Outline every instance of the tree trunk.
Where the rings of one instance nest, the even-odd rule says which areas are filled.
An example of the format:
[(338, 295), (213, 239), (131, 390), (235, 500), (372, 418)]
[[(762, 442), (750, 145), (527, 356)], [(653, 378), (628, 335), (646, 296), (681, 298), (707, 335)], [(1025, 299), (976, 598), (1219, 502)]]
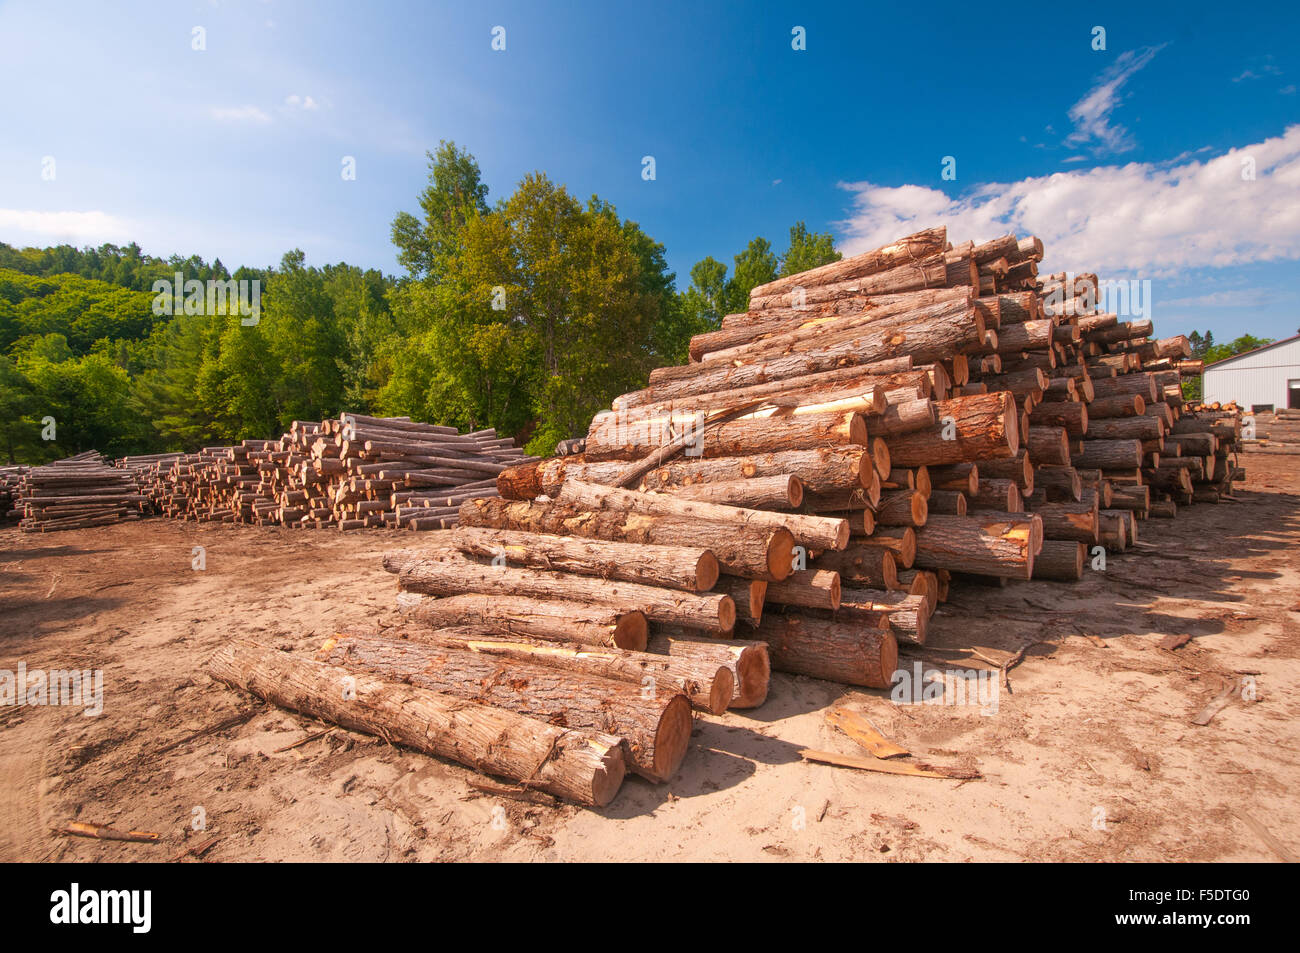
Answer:
[(843, 551), (822, 553), (813, 560), (811, 565), (816, 568), (832, 571), (838, 574), (842, 584), (847, 583), (855, 586), (887, 589), (897, 585), (897, 564), (891, 551), (883, 546), (856, 542)]
[[(687, 455), (708, 458), (847, 445), (864, 445), (867, 441), (866, 419), (857, 412), (814, 414), (741, 419), (702, 428), (695, 432)], [(679, 435), (681, 430), (667, 431), (659, 420), (631, 421), (625, 425), (605, 427), (587, 437), (585, 457), (595, 462), (608, 459), (638, 460), (648, 455)]]
[(808, 569), (795, 572), (785, 580), (768, 584), (764, 600), (769, 603), (834, 610), (840, 604), (841, 582), (838, 572), (824, 569)]
[(784, 514), (680, 499), (661, 493), (641, 493), (570, 481), (565, 483), (558, 499), (558, 503), (614, 511), (712, 521), (733, 526), (746, 526), (789, 530), (797, 544), (816, 549), (843, 549), (849, 538), (848, 521), (798, 514)]
[(357, 636), (332, 637), (322, 649), (323, 661), (347, 669), (358, 667), (397, 681), (504, 709), (564, 727), (596, 730), (624, 738), (630, 755), (629, 766), (636, 773), (658, 783), (669, 779), (676, 770), (688, 749), (693, 720), (688, 699), (677, 692), (644, 693), (640, 687), (624, 682), (578, 675), (538, 665), (495, 658), (468, 651)]
[(756, 509), (797, 509), (803, 501), (803, 487), (798, 477), (787, 474), (743, 479), (658, 488), (663, 492), (679, 498)]
[(719, 576), (718, 561), (708, 549), (679, 546), (656, 546), (479, 527), (459, 527), (448, 532), (441, 542), (469, 555), (501, 560), (506, 564), (611, 579), (691, 592), (705, 592), (713, 588)]
[(728, 668), (733, 675), (734, 693), (729, 707), (733, 709), (755, 708), (763, 704), (768, 695), (771, 667), (767, 643), (753, 640), (712, 640), (681, 633), (673, 635), (657, 634), (651, 637), (650, 650), (673, 657), (717, 664)]
[(497, 499), (477, 499), (461, 504), (460, 525), (491, 527), (656, 545), (687, 545), (707, 549), (713, 553), (723, 572), (752, 579), (776, 580), (785, 578), (792, 570), (794, 539), (788, 529), (765, 526), (750, 526), (697, 519), (594, 509), (588, 506), (563, 505), (553, 502), (509, 502)]
[(985, 457), (1011, 457), (1019, 448), (1018, 424), (1015, 403), (1009, 392), (999, 392), (991, 394), (962, 397), (936, 403), (937, 424), (929, 429), (887, 438), (892, 463), (896, 466), (909, 467), (923, 465), (933, 466), (970, 461)]
[(411, 621), (437, 628), (471, 626), (509, 636), (519, 636), (550, 641), (570, 641), (593, 646), (609, 646), (638, 651), (645, 650), (649, 624), (640, 610), (626, 610), (571, 601), (539, 600), (520, 596), (471, 594), (436, 598), (413, 592), (398, 592), (397, 608)]
[(1043, 524), (1035, 514), (1011, 514), (977, 513), (966, 517), (934, 516), (916, 535), (916, 565), (922, 568), (951, 570), (981, 575), (1023, 579), (1031, 578), (1034, 559), (1043, 539)]
[(1033, 571), (1033, 578), (1061, 581), (1076, 581), (1081, 580), (1086, 557), (1087, 546), (1082, 542), (1049, 538), (1044, 540), (1041, 552), (1036, 558)]
[(880, 618), (878, 628), (869, 628), (860, 618), (847, 623), (799, 614), (766, 613), (755, 636), (768, 644), (773, 669), (837, 682), (874, 688), (889, 687), (897, 662), (897, 643), (884, 618)]
[(730, 597), (714, 593), (694, 594), (637, 584), (569, 574), (478, 563), (459, 553), (438, 553), (431, 556), (408, 556), (399, 552), (384, 556), (384, 569), (398, 574), (401, 587), (407, 590), (442, 596), (466, 594), (519, 595), (542, 599), (584, 601), (642, 611), (649, 620), (668, 622), (713, 633), (729, 632), (735, 624), (735, 607)]
[[(601, 807), (611, 802), (622, 782), (626, 768), (622, 739), (610, 733), (581, 727), (562, 727), (496, 707), (470, 703), (436, 691), (356, 673), (354, 669), (323, 664), (267, 647), (233, 644), (222, 647), (207, 665), (213, 677), (239, 690), (251, 692), (273, 704), (471, 767), (585, 806)], [(350, 698), (344, 699), (344, 685), (351, 687)]]
[(540, 665), (581, 676), (633, 683), (653, 695), (662, 692), (684, 694), (695, 709), (717, 715), (726, 710), (734, 693), (733, 675), (729, 668), (713, 663), (682, 659), (673, 660), (654, 653), (626, 651), (614, 648), (598, 649), (576, 643), (562, 643), (512, 638), (502, 635), (486, 635), (470, 629), (427, 629), (412, 627), (401, 630), (386, 629), (383, 638), (462, 650), (528, 664)]

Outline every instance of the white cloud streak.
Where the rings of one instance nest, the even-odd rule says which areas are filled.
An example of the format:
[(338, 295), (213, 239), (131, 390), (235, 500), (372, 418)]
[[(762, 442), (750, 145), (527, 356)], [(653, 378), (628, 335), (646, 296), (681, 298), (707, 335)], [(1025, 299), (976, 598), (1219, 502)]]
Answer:
[(223, 122), (254, 122), (260, 124), (266, 124), (271, 122), (271, 117), (258, 107), (250, 105), (234, 107), (214, 107), (209, 111), (212, 119)]
[[(1188, 267), (1227, 267), (1251, 262), (1300, 259), (1300, 124), (1280, 136), (1235, 149), (1217, 157), (1174, 163), (1137, 163), (1072, 170), (1013, 182), (983, 184), (964, 197), (950, 198), (938, 189), (918, 185), (882, 186), (867, 182), (840, 184), (853, 194), (851, 216), (841, 224), (841, 250), (847, 256), (878, 247), (906, 234), (938, 224), (947, 224), (951, 241), (982, 241), (1010, 232), (1038, 235), (1047, 246), (1042, 271), (1104, 271), (1113, 276), (1163, 277)], [(1254, 180), (1243, 178), (1244, 170), (1253, 162)]]
[(1090, 143), (1095, 154), (1116, 154), (1132, 150), (1137, 145), (1126, 128), (1112, 120), (1112, 114), (1120, 102), (1122, 89), (1131, 77), (1146, 66), (1166, 44), (1127, 51), (1119, 55), (1113, 65), (1103, 72), (1088, 93), (1071, 107), (1068, 115), (1074, 124), (1074, 130), (1065, 140), (1067, 145), (1076, 146)]

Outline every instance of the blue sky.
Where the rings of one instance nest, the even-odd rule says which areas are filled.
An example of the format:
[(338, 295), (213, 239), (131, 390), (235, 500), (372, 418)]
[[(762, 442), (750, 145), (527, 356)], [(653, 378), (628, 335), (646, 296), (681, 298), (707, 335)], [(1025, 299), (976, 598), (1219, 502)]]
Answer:
[[(832, 233), (847, 254), (942, 221), (955, 241), (1034, 231), (1048, 244), (1045, 270), (1099, 271), (1103, 278), (1151, 279), (1158, 334), (1212, 328), (1220, 340), (1245, 331), (1281, 338), (1300, 329), (1300, 11), (1282, 3), (1228, 11), (1220, 5), (1024, 4), (811, 5), (743, 3), (320, 3), (243, 0), (168, 4), (0, 3), (0, 239), (15, 245), (138, 240), (149, 254), (193, 253), (235, 264), (271, 264), (296, 245), (316, 264), (338, 260), (398, 272), (388, 228), (398, 209), (413, 210), (426, 174), (424, 151), (449, 138), (475, 153), (494, 199), (507, 195), (526, 172), (541, 169), (582, 198), (598, 193), (664, 244), (682, 286), (693, 262), (710, 254), (726, 262), (757, 234), (781, 249), (795, 220)], [(956, 181), (940, 178), (943, 157), (956, 159)], [(506, 51), (490, 48), (495, 25), (505, 27)], [(645, 155), (656, 157), (655, 181), (640, 177)], [(356, 158), (356, 180), (340, 176), (344, 156)], [(791, 49), (795, 26), (806, 30), (806, 50)], [(1106, 50), (1092, 49), (1095, 26), (1105, 27)], [(195, 26), (202, 28), (205, 49), (193, 50)]]

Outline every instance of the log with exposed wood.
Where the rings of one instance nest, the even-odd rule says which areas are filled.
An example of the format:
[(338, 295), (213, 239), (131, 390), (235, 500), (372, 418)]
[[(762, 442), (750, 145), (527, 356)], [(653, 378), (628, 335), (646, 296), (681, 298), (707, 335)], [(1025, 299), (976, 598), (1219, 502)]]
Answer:
[(348, 666), (328, 665), (266, 646), (231, 644), (220, 649), (206, 665), (211, 676), (239, 690), (249, 692), (279, 706), (450, 760), (586, 806), (601, 807), (613, 801), (626, 771), (624, 743), (620, 737), (599, 729), (571, 725), (561, 726), (498, 707), (475, 703), (399, 680), (378, 678)]
[(438, 628), (472, 626), (509, 635), (554, 641), (571, 641), (594, 646), (610, 646), (632, 650), (645, 650), (648, 633), (648, 622), (643, 612), (583, 602), (535, 599), (511, 595), (462, 594), (438, 598), (415, 592), (398, 592), (396, 604), (399, 610), (410, 621)]
[(404, 628), (383, 630), (383, 638), (457, 649), (589, 676), (633, 683), (641, 687), (644, 693), (670, 692), (686, 695), (695, 709), (717, 715), (726, 710), (734, 694), (733, 674), (729, 667), (714, 663), (685, 659), (674, 660), (659, 654), (610, 648), (597, 648), (583, 644), (526, 639), (499, 633), (488, 633), (472, 628), (432, 628), (412, 626)]
[(432, 550), (415, 553), (400, 551), (387, 554), (383, 559), (384, 568), (398, 575), (399, 584), (405, 590), (440, 596), (458, 595), (467, 593), (517, 595), (549, 600), (586, 601), (642, 611), (650, 621), (661, 621), (714, 633), (729, 633), (735, 624), (735, 606), (728, 595), (713, 593), (690, 593), (616, 580), (477, 562), (461, 553)]
[(616, 510), (608, 510), (549, 501), (506, 501), (498, 499), (474, 499), (461, 504), (460, 524), (658, 545), (682, 545), (695, 546), (712, 552), (724, 572), (752, 579), (781, 580), (791, 573), (795, 542), (791, 532), (783, 527), (755, 526), (678, 516), (666, 516)]
[(849, 538), (849, 526), (845, 520), (798, 514), (785, 514), (681, 499), (665, 493), (639, 493), (575, 481), (567, 481), (556, 500), (562, 504), (623, 512), (704, 520), (730, 525), (783, 529), (792, 534), (797, 544), (816, 549), (843, 549)]
[[(765, 703), (769, 690), (771, 667), (767, 643), (754, 640), (712, 640), (682, 631), (660, 631), (651, 637), (649, 648), (653, 652), (727, 667), (733, 676), (734, 692), (729, 707), (735, 709), (755, 708)], [(657, 626), (661, 630), (671, 630), (671, 627)]]
[(345, 634), (331, 638), (321, 649), (322, 662), (346, 669), (358, 669), (465, 700), (498, 707), (572, 729), (590, 729), (623, 738), (627, 748), (629, 769), (652, 781), (666, 781), (676, 771), (689, 745), (692, 723), (691, 705), (684, 695), (669, 691), (644, 693), (639, 685), (485, 655), (478, 652), (378, 638)]
[(719, 576), (718, 562), (709, 550), (682, 546), (656, 546), (479, 527), (461, 527), (448, 531), (444, 540), (429, 540), (471, 555), (501, 560), (506, 564), (607, 578), (693, 592), (704, 592), (712, 589)]
[(897, 644), (883, 612), (878, 619), (878, 625), (870, 626), (861, 617), (849, 622), (818, 618), (798, 613), (767, 612), (754, 635), (768, 644), (772, 668), (776, 670), (873, 688), (887, 688), (897, 665)]

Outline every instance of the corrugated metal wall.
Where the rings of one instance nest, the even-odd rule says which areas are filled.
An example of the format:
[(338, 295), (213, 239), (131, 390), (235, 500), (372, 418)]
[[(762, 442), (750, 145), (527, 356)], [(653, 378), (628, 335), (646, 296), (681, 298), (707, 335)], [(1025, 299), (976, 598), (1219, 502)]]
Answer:
[(1206, 369), (1203, 375), (1203, 399), (1208, 402), (1226, 402), (1234, 400), (1247, 409), (1254, 405), (1272, 404), (1276, 408), (1288, 407), (1288, 385), (1290, 381), (1300, 381), (1300, 340), (1295, 340), (1224, 364)]

